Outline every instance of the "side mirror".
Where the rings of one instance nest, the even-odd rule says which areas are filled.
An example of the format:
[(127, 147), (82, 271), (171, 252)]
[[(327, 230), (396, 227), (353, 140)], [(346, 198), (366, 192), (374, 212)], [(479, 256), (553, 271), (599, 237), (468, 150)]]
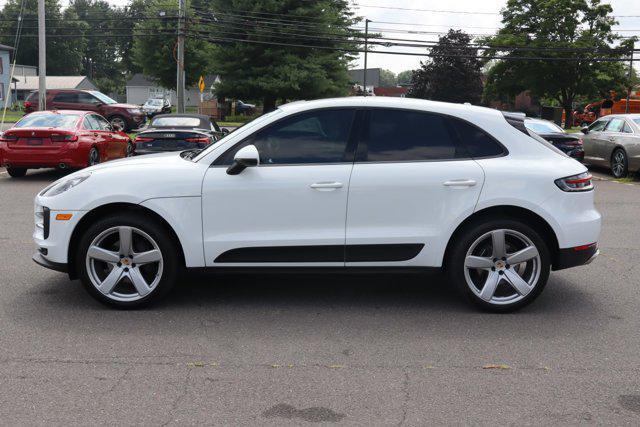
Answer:
[(587, 127), (583, 127), (582, 129), (581, 127), (581, 132), (584, 134), (588, 134), (589, 132), (589, 128)]
[(229, 129), (225, 128), (221, 128), (221, 132), (225, 135), (229, 134), (231, 131)]
[(118, 124), (111, 124), (111, 126), (115, 132), (119, 132), (123, 130), (123, 128)]
[(253, 167), (259, 165), (259, 154), (257, 148), (253, 145), (249, 145), (239, 150), (235, 155), (233, 164), (227, 169), (227, 174), (232, 175), (239, 175), (242, 171), (248, 167)]

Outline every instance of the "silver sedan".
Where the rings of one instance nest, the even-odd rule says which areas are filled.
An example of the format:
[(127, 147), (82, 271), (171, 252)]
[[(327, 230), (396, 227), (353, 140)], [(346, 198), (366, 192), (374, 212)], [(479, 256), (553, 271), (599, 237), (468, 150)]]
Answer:
[(609, 167), (616, 178), (621, 178), (627, 176), (629, 172), (637, 172), (640, 168), (640, 114), (621, 114), (601, 117), (587, 128), (581, 129), (585, 135), (583, 139), (584, 155), (584, 162), (590, 164)]

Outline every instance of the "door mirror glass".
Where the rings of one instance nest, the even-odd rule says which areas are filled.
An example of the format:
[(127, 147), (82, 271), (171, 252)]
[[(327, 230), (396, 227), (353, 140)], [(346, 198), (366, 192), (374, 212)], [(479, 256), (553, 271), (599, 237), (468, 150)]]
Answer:
[(259, 165), (259, 153), (257, 149), (254, 145), (248, 145), (239, 150), (234, 156), (234, 160), (232, 164), (227, 170), (227, 174), (232, 175), (237, 175), (241, 172), (248, 167), (253, 167)]
[(584, 134), (590, 133), (589, 132), (589, 128), (585, 126), (586, 127), (581, 128), (581, 132)]
[(121, 125), (118, 123), (113, 123), (109, 126), (116, 132), (119, 132), (123, 130)]

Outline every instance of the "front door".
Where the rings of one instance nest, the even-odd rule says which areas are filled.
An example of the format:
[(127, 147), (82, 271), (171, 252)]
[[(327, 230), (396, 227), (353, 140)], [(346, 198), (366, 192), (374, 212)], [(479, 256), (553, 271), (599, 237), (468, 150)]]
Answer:
[(460, 217), (470, 215), (475, 208), (484, 180), (483, 170), (470, 156), (468, 149), (459, 142), (461, 135), (469, 142), (474, 139), (487, 137), (486, 143), (495, 145), (496, 151), (490, 155), (499, 155), (501, 148), (489, 137), (473, 125), (437, 114), (407, 110), (375, 109), (368, 112), (363, 134), (359, 139), (355, 164), (352, 174), (349, 194), (346, 237), (346, 266), (439, 266), (447, 241)]
[[(253, 134), (221, 155), (208, 170), (203, 181), (203, 238), (207, 266), (344, 266), (345, 224), (349, 181), (353, 163), (353, 150), (350, 143), (350, 131), (355, 118), (355, 109), (325, 109), (300, 114), (285, 118)], [(246, 169), (237, 175), (227, 175), (227, 168), (232, 164), (235, 153), (241, 148), (252, 143), (260, 154), (260, 165)]]
[(605, 162), (604, 155), (604, 148), (606, 139), (605, 128), (610, 120), (607, 118), (601, 118), (595, 122), (589, 127), (589, 131), (583, 138), (583, 148), (585, 153), (584, 160), (588, 163), (601, 164)]

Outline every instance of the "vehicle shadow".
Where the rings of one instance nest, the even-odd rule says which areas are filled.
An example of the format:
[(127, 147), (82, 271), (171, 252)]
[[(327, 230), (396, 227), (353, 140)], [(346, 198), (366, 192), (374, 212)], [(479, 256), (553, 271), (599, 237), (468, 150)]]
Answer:
[(4, 180), (12, 184), (29, 183), (44, 182), (42, 183), (52, 182), (61, 178), (73, 172), (73, 170), (49, 169), (35, 169), (28, 171), (26, 176), (19, 178), (12, 178), (6, 174), (0, 175), (0, 183)]

